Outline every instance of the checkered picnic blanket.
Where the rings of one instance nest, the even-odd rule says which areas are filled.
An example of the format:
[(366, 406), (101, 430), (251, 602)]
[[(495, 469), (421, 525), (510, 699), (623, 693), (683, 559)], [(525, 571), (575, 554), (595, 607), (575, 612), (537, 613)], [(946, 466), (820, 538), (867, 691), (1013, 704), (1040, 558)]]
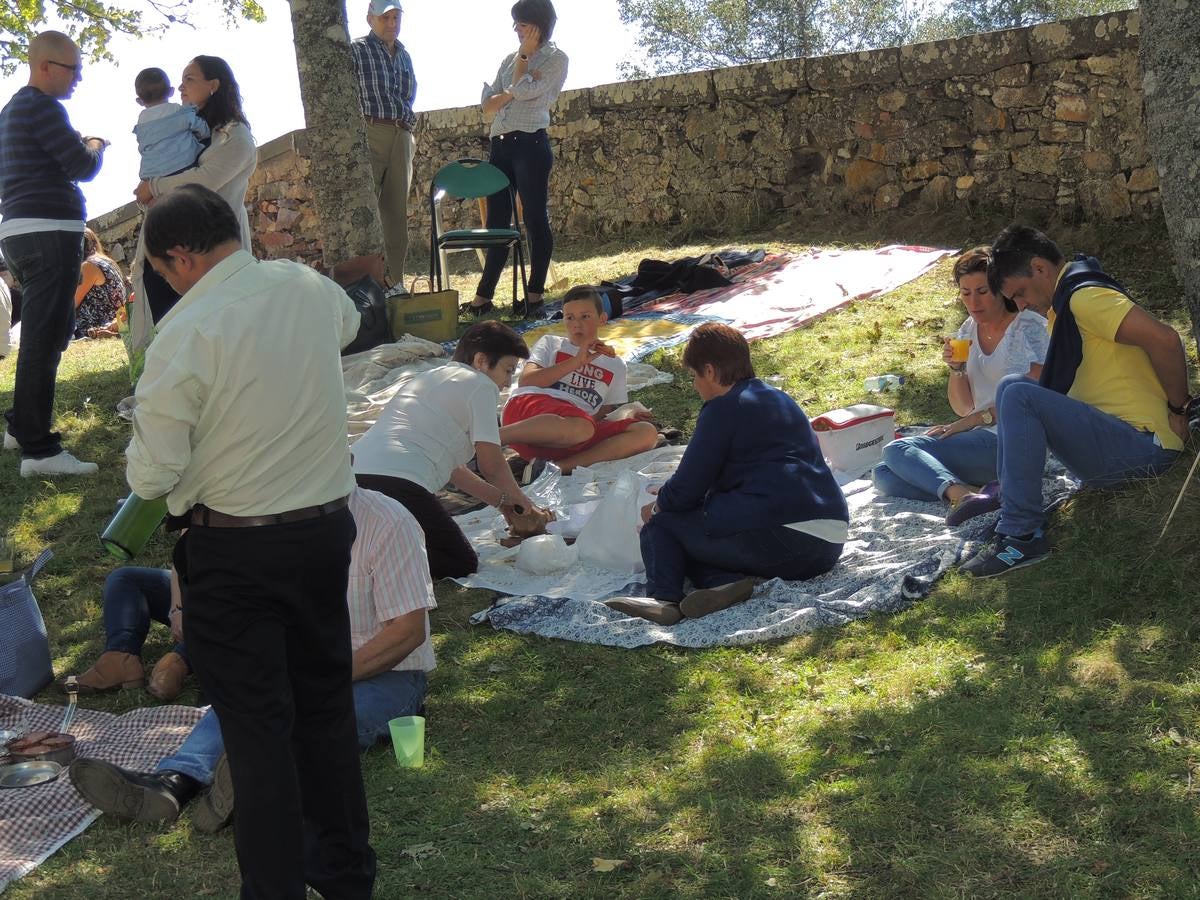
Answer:
[[(30, 872), (72, 838), (83, 832), (100, 814), (76, 792), (65, 771), (57, 780), (30, 788), (0, 789), (0, 893), (12, 882)], [(176, 750), (202, 715), (202, 709), (178, 706), (161, 706), (131, 711), (123, 715), (80, 709), (69, 731), (77, 737), (77, 755), (102, 759), (126, 768), (142, 771), (152, 770), (160, 760)], [(65, 708), (31, 702), (21, 698), (0, 694), (0, 728), (12, 728), (26, 724), (32, 730), (57, 731)]]

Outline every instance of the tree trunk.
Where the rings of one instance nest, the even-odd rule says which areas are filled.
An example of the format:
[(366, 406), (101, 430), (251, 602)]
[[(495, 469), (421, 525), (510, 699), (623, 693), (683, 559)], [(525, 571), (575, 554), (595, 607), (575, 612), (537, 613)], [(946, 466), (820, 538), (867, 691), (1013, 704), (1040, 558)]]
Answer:
[(301, 94), (306, 120), (310, 164), (309, 183), (313, 191), (324, 261), (328, 268), (358, 262), (350, 267), (373, 274), (382, 282), (383, 271), (383, 238), (351, 53), (344, 0), (290, 0), (291, 14)]
[(1140, 60), (1142, 65), (1145, 114), (1149, 142), (1159, 176), (1163, 210), (1192, 323), (1193, 337), (1200, 346), (1200, 54), (1200, 18), (1191, 10), (1192, 0), (1141, 0)]

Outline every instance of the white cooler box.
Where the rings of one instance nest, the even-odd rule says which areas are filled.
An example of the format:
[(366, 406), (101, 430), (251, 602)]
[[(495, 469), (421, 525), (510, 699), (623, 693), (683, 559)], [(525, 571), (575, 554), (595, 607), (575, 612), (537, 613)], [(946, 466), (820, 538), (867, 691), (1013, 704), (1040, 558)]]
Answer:
[(894, 410), (885, 407), (869, 404), (858, 404), (830, 411), (812, 419), (811, 423), (825, 458), (839, 483), (844, 484), (862, 476), (881, 461), (883, 447), (895, 437)]

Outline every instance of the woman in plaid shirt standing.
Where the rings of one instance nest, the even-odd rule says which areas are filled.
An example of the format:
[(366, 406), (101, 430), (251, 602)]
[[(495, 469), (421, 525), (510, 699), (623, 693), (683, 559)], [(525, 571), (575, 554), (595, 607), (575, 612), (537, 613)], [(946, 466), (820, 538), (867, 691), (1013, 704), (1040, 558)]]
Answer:
[[(531, 267), (527, 289), (525, 317), (541, 318), (543, 295), (553, 244), (548, 212), (548, 181), (554, 159), (546, 130), (550, 120), (550, 108), (556, 101), (567, 75), (568, 57), (550, 41), (557, 17), (551, 0), (518, 0), (511, 11), (520, 47), (503, 60), (494, 82), (484, 87), (481, 104), (485, 115), (492, 115), (490, 161), (507, 175), (521, 198), (524, 222), (530, 245)], [(472, 314), (478, 317), (494, 310), (492, 298), (507, 257), (506, 247), (489, 248), (476, 295), (469, 307)], [(508, 193), (503, 191), (488, 198), (487, 228), (509, 228), (514, 217)]]

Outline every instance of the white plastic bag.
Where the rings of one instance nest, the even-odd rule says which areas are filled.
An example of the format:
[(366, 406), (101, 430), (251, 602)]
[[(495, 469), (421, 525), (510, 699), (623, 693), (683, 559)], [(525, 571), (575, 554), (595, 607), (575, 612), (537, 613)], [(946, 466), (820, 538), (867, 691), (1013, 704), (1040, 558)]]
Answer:
[(567, 546), (561, 536), (550, 534), (527, 538), (520, 544), (514, 564), (524, 571), (538, 575), (547, 575), (562, 571), (574, 564), (576, 555), (573, 548)]
[(576, 545), (579, 560), (582, 564), (622, 574), (633, 574), (645, 571), (641, 555), (638, 528), (640, 520), (638, 502), (642, 484), (640, 477), (632, 472), (626, 471), (621, 473), (610, 491), (606, 493), (580, 533)]

